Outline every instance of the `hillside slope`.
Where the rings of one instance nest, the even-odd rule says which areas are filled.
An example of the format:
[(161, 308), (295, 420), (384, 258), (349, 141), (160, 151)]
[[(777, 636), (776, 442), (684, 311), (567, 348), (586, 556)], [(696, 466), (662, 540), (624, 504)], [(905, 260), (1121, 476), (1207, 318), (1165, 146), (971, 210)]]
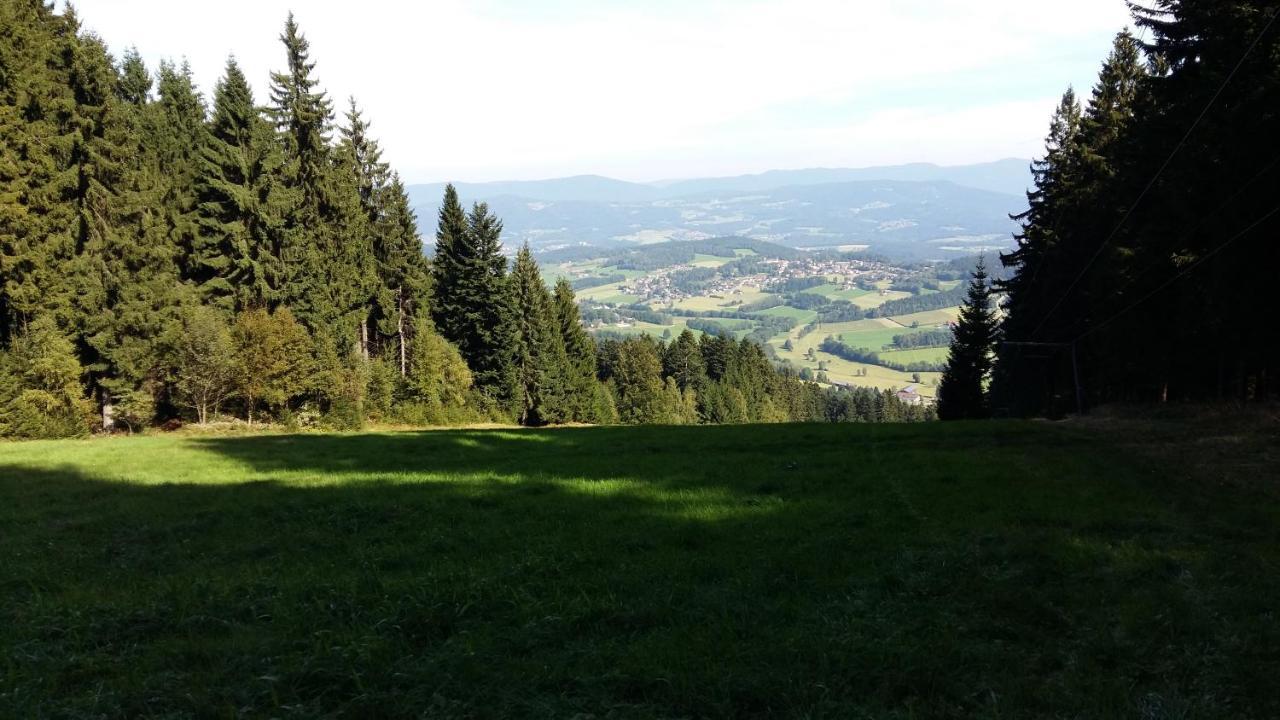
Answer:
[(1043, 423), (602, 428), (233, 437), (165, 436), (0, 444), (0, 653), (10, 661), (0, 683), (0, 716), (567, 717), (582, 714), (623, 717), (1274, 717), (1280, 713), (1280, 630), (1275, 621), (1280, 515), (1275, 496), (1205, 485), (1114, 446), (1111, 437)]

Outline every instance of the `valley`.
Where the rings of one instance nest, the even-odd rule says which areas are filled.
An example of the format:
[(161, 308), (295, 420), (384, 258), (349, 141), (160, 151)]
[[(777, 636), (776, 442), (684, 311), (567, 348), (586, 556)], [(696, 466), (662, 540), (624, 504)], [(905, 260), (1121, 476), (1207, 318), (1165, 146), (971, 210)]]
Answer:
[(807, 252), (748, 238), (725, 237), (709, 240), (651, 245), (613, 251), (580, 248), (543, 253), (541, 259), (548, 282), (565, 277), (574, 285), (588, 328), (599, 338), (645, 334), (669, 341), (686, 330), (756, 340), (777, 361), (803, 377), (831, 385), (873, 387), (918, 395), (921, 402), (933, 402), (967, 274), (974, 257), (948, 262), (897, 263), (860, 252)]

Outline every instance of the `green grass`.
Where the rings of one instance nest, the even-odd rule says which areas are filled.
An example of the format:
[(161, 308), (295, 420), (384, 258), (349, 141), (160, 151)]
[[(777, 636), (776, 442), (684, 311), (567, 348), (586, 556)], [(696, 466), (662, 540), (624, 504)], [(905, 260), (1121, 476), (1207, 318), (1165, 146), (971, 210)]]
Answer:
[(1206, 481), (1114, 442), (1136, 437), (1043, 423), (996, 422), (903, 426), (773, 426), (460, 431), (227, 437), (167, 436), (0, 444), (0, 717), (878, 717), (1274, 717), (1280, 714), (1279, 511), (1273, 494)]
[(886, 361), (907, 364), (915, 362), (945, 362), (948, 356), (949, 351), (948, 347), (927, 347), (902, 350), (880, 351), (880, 357)]
[(832, 283), (828, 283), (803, 291), (804, 292), (822, 295), (833, 300), (850, 300), (871, 294), (871, 291), (856, 288), (842, 289), (841, 285)]
[(767, 309), (758, 313), (760, 315), (786, 317), (790, 317), (796, 319), (798, 326), (802, 326), (810, 322), (818, 317), (818, 313), (813, 310), (806, 310), (784, 305)]
[(921, 329), (929, 329), (957, 320), (959, 315), (959, 307), (951, 307), (938, 310), (926, 311), (904, 315), (894, 316), (892, 320), (908, 328), (913, 322), (917, 323)]
[(842, 333), (838, 336), (840, 341), (852, 347), (859, 348), (879, 353), (884, 352), (886, 347), (891, 347), (895, 336), (909, 334), (914, 331), (900, 327), (881, 327), (877, 328)]

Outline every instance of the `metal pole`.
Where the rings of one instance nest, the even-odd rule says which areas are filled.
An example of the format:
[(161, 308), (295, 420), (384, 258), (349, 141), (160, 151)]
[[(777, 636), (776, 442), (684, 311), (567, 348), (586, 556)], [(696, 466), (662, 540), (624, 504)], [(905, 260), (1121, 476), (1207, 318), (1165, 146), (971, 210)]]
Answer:
[(1070, 345), (1071, 353), (1071, 358), (1078, 414), (1082, 415), (1085, 414), (1084, 403), (1083, 390), (1080, 379), (1079, 369), (1077, 355), (1077, 344), (1074, 340)]

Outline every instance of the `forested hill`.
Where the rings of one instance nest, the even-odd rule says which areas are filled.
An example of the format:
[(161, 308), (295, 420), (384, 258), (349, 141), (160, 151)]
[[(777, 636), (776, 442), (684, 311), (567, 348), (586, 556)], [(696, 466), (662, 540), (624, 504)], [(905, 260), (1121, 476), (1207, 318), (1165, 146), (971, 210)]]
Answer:
[(696, 255), (702, 254), (720, 257), (735, 258), (742, 251), (769, 258), (796, 259), (807, 255), (804, 251), (760, 240), (736, 236), (714, 238), (673, 243), (658, 243), (603, 251), (591, 246), (578, 246), (549, 251), (538, 255), (541, 261), (551, 263), (600, 258), (607, 264), (625, 264), (636, 269), (644, 269), (648, 267), (663, 267), (691, 262)]
[[(943, 260), (967, 254), (1008, 250), (1016, 225), (1008, 217), (1027, 206), (1020, 195), (975, 188), (940, 179), (830, 179), (861, 176), (865, 174), (815, 170), (714, 181), (690, 181), (660, 188), (589, 177), (526, 183), (495, 183), (458, 187), (463, 199), (485, 201), (503, 218), (509, 243), (529, 242), (536, 251), (582, 245), (606, 249), (667, 241), (684, 241), (734, 234), (800, 249), (831, 249), (866, 246), (875, 252), (897, 258)], [(415, 206), (422, 217), (432, 217), (439, 208), (439, 198), (414, 195)], [(923, 173), (898, 173), (910, 177), (928, 177)], [(772, 185), (792, 179), (798, 184)]]

